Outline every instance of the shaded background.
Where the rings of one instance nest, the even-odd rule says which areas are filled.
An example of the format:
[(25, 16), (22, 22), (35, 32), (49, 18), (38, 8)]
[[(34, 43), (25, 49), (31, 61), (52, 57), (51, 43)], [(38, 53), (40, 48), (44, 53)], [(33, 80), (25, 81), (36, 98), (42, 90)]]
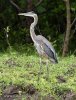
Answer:
[[(39, 19), (38, 24), (36, 27), (35, 32), (36, 30), (36, 34), (41, 34), (47, 38), (48, 40), (52, 42), (54, 46), (58, 51), (60, 53), (62, 53), (63, 42), (64, 40), (66, 28), (66, 7), (64, 1), (60, 0), (39, 0), (20, 0), (14, 0), (13, 1), (17, 6), (17, 7), (11, 3), (12, 0), (0, 0), (0, 50), (2, 51), (7, 49), (8, 48), (8, 44), (6, 40), (6, 31), (3, 29), (7, 27), (8, 25), (10, 30), (8, 33), (8, 38), (11, 46), (18, 45), (22, 45), (27, 43), (31, 44), (32, 42), (31, 37), (30, 39), (29, 27), (33, 19), (22, 16), (20, 16), (16, 15), (20, 12), (25, 12), (33, 10), (34, 11), (38, 14)], [(71, 32), (73, 35), (70, 41), (69, 49), (69, 53), (73, 53), (75, 51), (76, 45), (76, 37), (75, 26), (75, 22), (74, 25), (73, 24)], [(75, 3), (76, 5), (76, 0), (73, 0), (70, 2), (71, 6), (71, 21), (73, 21), (76, 15), (76, 8)]]

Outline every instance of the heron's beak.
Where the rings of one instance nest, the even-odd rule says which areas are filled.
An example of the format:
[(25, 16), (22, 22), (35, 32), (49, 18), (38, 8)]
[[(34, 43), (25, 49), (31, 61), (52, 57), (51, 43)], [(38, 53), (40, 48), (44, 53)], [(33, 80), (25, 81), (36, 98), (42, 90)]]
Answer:
[(31, 13), (19, 13), (18, 15), (28, 16), (32, 17)]
[(20, 13), (17, 15), (22, 15), (26, 16), (26, 13)]

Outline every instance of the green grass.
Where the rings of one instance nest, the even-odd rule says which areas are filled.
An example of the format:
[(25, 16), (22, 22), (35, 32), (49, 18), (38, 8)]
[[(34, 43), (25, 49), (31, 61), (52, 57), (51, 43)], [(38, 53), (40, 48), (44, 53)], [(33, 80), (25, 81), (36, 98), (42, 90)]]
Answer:
[[(9, 86), (11, 84), (19, 85), (23, 87), (25, 87), (30, 84), (33, 84), (35, 87), (41, 94), (41, 95), (45, 95), (50, 93), (52, 95), (57, 99), (55, 100), (59, 100), (60, 99), (60, 95), (65, 93), (66, 91), (70, 90), (76, 92), (76, 57), (73, 55), (72, 55), (68, 57), (62, 58), (63, 57), (58, 57), (59, 63), (57, 64), (51, 64), (49, 61), (49, 78), (47, 81), (46, 78), (45, 78), (47, 74), (46, 65), (44, 62), (42, 65), (42, 71), (41, 71), (42, 73), (39, 81), (37, 81), (38, 77), (39, 67), (39, 57), (36, 52), (34, 53), (34, 48), (32, 48), (33, 50), (31, 50), (27, 45), (26, 48), (24, 47), (20, 50), (19, 48), (18, 51), (14, 50), (12, 50), (11, 54), (8, 52), (0, 53), (0, 94), (2, 94), (2, 90), (4, 86)], [(58, 76), (62, 76), (66, 81), (67, 82), (59, 82), (57, 78)], [(43, 61), (45, 62), (44, 58)]]

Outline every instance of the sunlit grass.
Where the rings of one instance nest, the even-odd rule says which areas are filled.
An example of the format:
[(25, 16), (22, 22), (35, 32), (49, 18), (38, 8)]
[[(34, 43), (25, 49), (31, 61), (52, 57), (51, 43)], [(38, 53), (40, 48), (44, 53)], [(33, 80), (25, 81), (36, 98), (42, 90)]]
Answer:
[[(29, 54), (27, 54), (27, 51), (22, 53), (21, 51), (19, 52), (15, 50), (12, 51), (11, 54), (9, 52), (1, 53), (0, 54), (0, 92), (2, 91), (2, 87), (3, 85), (6, 86), (12, 84), (19, 85), (23, 85), (21, 86), (25, 87), (29, 84), (33, 84), (36, 88), (37, 89), (38, 89), (41, 94), (44, 95), (51, 93), (53, 95), (58, 97), (60, 93), (64, 93), (64, 91), (69, 91), (67, 90), (75, 91), (76, 93), (76, 57), (74, 57), (74, 55), (68, 57), (62, 58), (63, 57), (58, 57), (59, 63), (57, 64), (51, 64), (49, 61), (49, 78), (50, 79), (46, 80), (46, 76), (47, 72), (46, 65), (44, 62), (42, 65), (42, 71), (41, 71), (42, 73), (39, 81), (37, 81), (38, 79), (39, 65), (40, 67), (39, 62), (39, 56), (35, 53), (33, 53), (32, 52), (29, 48), (28, 52), (30, 51), (31, 53)], [(59, 76), (63, 76), (63, 78), (67, 81), (65, 82), (59, 82), (57, 78)], [(14, 63), (10, 62), (13, 61)], [(43, 61), (45, 62), (44, 59)]]

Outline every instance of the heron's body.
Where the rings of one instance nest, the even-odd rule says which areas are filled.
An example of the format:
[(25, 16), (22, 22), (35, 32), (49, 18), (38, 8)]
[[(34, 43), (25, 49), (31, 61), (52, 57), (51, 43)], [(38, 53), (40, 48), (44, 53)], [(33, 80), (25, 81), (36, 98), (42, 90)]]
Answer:
[(21, 15), (32, 17), (34, 18), (34, 22), (30, 25), (30, 34), (35, 46), (37, 51), (40, 56), (42, 56), (47, 57), (50, 61), (54, 63), (58, 63), (55, 50), (54, 49), (52, 45), (46, 38), (41, 35), (36, 35), (34, 30), (36, 25), (38, 21), (38, 17), (37, 14), (36, 14), (32, 12), (27, 12), (29, 13), (22, 13), (18, 14)]
[(48, 58), (51, 62), (56, 63), (58, 62), (57, 59), (55, 51), (53, 47), (49, 41), (44, 37), (42, 35), (38, 35), (37, 37), (36, 35), (37, 39), (36, 44), (34, 41), (35, 48), (36, 46), (37, 51), (41, 57), (42, 56)]

